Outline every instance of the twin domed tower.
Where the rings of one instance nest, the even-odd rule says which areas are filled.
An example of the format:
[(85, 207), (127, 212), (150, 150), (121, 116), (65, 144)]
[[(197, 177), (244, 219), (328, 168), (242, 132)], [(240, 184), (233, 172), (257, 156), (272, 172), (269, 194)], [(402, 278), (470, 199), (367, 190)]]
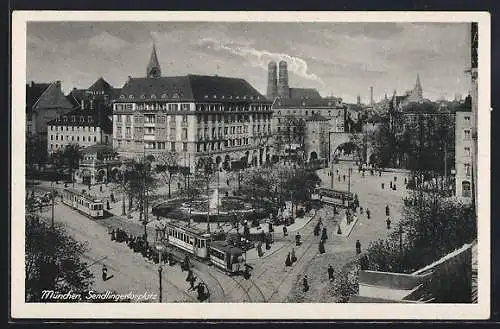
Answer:
[(268, 67), (268, 82), (267, 91), (266, 95), (268, 99), (273, 100), (277, 97), (282, 98), (290, 98), (290, 90), (288, 82), (287, 62), (283, 60), (279, 62), (279, 75), (278, 75), (276, 62), (274, 61), (269, 62)]

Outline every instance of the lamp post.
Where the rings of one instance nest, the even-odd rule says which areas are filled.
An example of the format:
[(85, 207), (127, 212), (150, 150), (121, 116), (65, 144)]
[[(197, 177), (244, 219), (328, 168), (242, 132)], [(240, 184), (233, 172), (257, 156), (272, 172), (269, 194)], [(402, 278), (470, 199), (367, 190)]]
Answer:
[(159, 301), (161, 304), (162, 300), (162, 271), (163, 269), (162, 264), (162, 260), (161, 258), (164, 247), (162, 244), (157, 244), (156, 247), (157, 250), (159, 255), (158, 272), (159, 276)]
[(55, 195), (53, 187), (53, 180), (51, 183), (51, 197), (52, 201), (51, 208), (51, 227), (53, 231), (55, 226), (54, 223), (54, 205)]

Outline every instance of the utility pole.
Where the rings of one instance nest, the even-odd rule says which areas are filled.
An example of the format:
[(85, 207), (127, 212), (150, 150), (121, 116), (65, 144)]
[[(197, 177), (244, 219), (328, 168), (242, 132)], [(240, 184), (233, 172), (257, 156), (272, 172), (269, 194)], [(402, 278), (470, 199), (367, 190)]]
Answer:
[(331, 169), (330, 173), (331, 179), (331, 189), (333, 189), (334, 181), (334, 175), (333, 164), (333, 160), (331, 163)]
[(52, 200), (51, 211), (51, 227), (53, 231), (55, 227), (54, 220), (54, 204), (55, 196), (53, 186), (53, 182), (51, 182), (51, 196)]
[(399, 225), (400, 224), (399, 232), (400, 238), (400, 258), (404, 257), (403, 256), (403, 248), (402, 237), (403, 231), (402, 224), (400, 221)]

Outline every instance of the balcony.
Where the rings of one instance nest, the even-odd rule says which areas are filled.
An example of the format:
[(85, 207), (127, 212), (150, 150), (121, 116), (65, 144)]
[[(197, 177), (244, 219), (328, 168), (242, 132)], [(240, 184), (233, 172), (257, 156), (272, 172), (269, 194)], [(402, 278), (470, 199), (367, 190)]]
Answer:
[(154, 141), (156, 140), (156, 136), (153, 134), (144, 134), (143, 139), (145, 141)]

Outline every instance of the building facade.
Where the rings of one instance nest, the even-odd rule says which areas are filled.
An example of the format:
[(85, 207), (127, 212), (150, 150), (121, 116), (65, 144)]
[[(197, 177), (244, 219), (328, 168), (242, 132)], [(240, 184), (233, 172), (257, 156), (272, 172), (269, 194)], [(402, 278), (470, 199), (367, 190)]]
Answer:
[(456, 187), (456, 197), (464, 201), (470, 202), (472, 197), (473, 153), (473, 128), (474, 124), (473, 119), (472, 112), (468, 111), (469, 112), (456, 112), (455, 150), (455, 167), (456, 173), (455, 177)]
[(81, 147), (87, 147), (96, 144), (112, 144), (112, 124), (108, 117), (93, 108), (89, 108), (84, 110), (78, 109), (57, 117), (48, 123), (48, 131), (47, 150), (49, 154), (62, 149), (71, 144), (77, 144)]
[(178, 156), (178, 165), (194, 169), (208, 162), (229, 170), (234, 164), (243, 165), (259, 165), (271, 160), (272, 150), (269, 143), (272, 132), (272, 116), (271, 103), (248, 83), (242, 79), (214, 76), (191, 75), (172, 77), (161, 76), (161, 70), (157, 60), (156, 49), (154, 49), (144, 78), (129, 78), (121, 90), (120, 97), (113, 103), (113, 146), (124, 158), (141, 158), (146, 155), (158, 156), (165, 152), (175, 152)]
[(111, 145), (95, 144), (82, 149), (82, 158), (79, 163), (79, 167), (74, 174), (75, 182), (87, 185), (92, 185), (109, 182), (112, 178), (112, 175), (116, 175), (119, 171), (122, 163), (118, 158)]
[(40, 137), (45, 143), (47, 140), (48, 122), (55, 119), (57, 117), (67, 113), (74, 109), (74, 105), (68, 100), (62, 91), (60, 80), (52, 83), (36, 83), (32, 82), (26, 85), (26, 127), (28, 135)]
[(306, 119), (304, 144), (307, 161), (311, 163), (315, 162), (319, 164), (327, 164), (329, 153), (329, 144), (330, 120), (318, 114), (314, 114)]

